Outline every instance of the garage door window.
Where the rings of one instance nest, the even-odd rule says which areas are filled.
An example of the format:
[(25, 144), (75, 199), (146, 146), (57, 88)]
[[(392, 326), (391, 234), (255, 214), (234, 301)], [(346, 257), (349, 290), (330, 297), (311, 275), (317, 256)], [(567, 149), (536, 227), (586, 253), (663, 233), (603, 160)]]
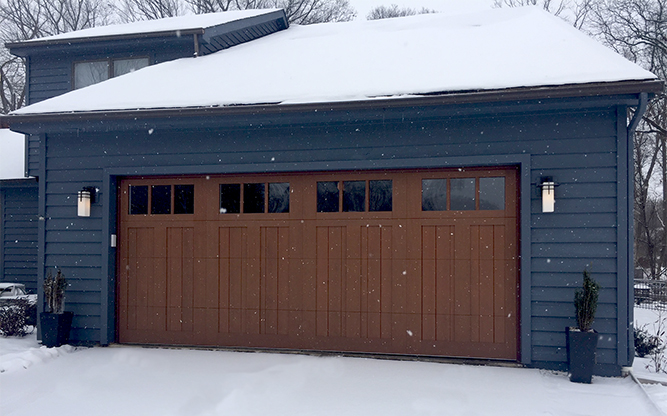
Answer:
[(338, 182), (326, 181), (326, 182), (317, 182), (317, 212), (339, 212), (339, 195)]
[[(219, 213), (224, 214), (253, 213), (289, 213), (290, 187), (290, 183), (247, 183), (243, 184), (220, 184), (220, 204)], [(268, 187), (268, 199), (266, 193)]]
[(175, 197), (174, 198), (174, 214), (194, 214), (194, 185), (175, 185), (174, 188)]
[(501, 210), (505, 209), (505, 177), (488, 177), (486, 178), (479, 178), (480, 210)]
[(167, 214), (171, 214), (171, 186), (167, 185), (160, 185), (156, 186), (151, 186), (151, 214), (156, 215)]
[(441, 211), (452, 210), (457, 211), (480, 210), (505, 210), (505, 177), (479, 177), (477, 178), (426, 179), (422, 179), (422, 211)]
[(173, 214), (194, 214), (194, 185), (151, 185), (149, 194), (149, 186), (144, 185), (142, 186), (129, 186), (129, 211), (130, 215), (146, 215), (150, 212), (151, 215), (166, 215), (172, 213), (172, 200), (173, 202)]
[[(393, 189), (392, 180), (371, 180), (369, 181), (329, 181), (317, 182), (317, 212), (373, 212), (392, 211)], [(340, 189), (343, 188), (342, 198), (340, 198)]]
[(132, 215), (146, 215), (148, 212), (148, 186), (129, 186), (129, 203), (130, 201), (129, 213)]
[(265, 197), (265, 184), (261, 183), (246, 183), (243, 187), (244, 192), (243, 201), (243, 213), (264, 213)]
[(458, 178), (450, 180), (450, 210), (475, 210), (475, 178)]
[(269, 200), (268, 213), (289, 213), (289, 199), (290, 187), (289, 183), (269, 183)]
[(364, 212), (365, 210), (366, 181), (345, 181), (344, 183), (343, 202), (343, 212)]
[(371, 180), (369, 183), (370, 192), (369, 207), (369, 211), (373, 212), (392, 211), (393, 196), (392, 187), (392, 180)]

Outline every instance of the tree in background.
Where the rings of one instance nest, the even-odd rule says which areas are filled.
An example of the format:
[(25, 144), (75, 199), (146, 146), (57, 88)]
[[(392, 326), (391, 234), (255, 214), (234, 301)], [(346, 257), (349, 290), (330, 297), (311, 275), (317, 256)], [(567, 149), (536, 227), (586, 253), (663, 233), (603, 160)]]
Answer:
[(399, 17), (416, 15), (421, 14), (436, 13), (436, 10), (428, 9), (423, 7), (420, 9), (414, 9), (407, 7), (399, 8), (399, 6), (395, 4), (390, 5), (392, 6), (380, 6), (376, 7), (369, 12), (366, 17), (367, 20), (375, 20)]
[[(655, 97), (649, 105), (635, 136), (635, 242), (636, 264), (648, 271), (651, 279), (664, 278), (667, 271), (667, 235), (664, 228), (667, 223), (667, 159), (667, 94), (663, 92)], [(667, 79), (667, 0), (601, 0), (594, 4), (589, 15), (590, 21), (588, 28), (591, 33), (619, 53), (650, 71), (663, 80)]]
[[(0, 2), (0, 38), (2, 43), (33, 39), (92, 27), (112, 22), (112, 9), (108, 4), (98, 0), (6, 0)], [(17, 109), (24, 105), (25, 91), (25, 66), (22, 59), (11, 55), (5, 47), (0, 52), (0, 102), (2, 106), (0, 110), (4, 113)]]
[(494, 0), (494, 7), (500, 8), (505, 7), (512, 7), (535, 6), (541, 7), (550, 13), (560, 17), (569, 22), (579, 29), (583, 28), (587, 22), (588, 15), (592, 6), (597, 0)]
[(143, 20), (151, 20), (163, 18), (179, 16), (184, 14), (185, 10), (184, 4), (179, 0), (122, 0), (116, 8), (120, 21), (125, 22), (131, 22)]
[(356, 16), (356, 13), (349, 3), (349, 0), (184, 0), (190, 7), (193, 12), (198, 14), (234, 10), (258, 9), (273, 8), (280, 8), (284, 9), (290, 23), (306, 25), (316, 23), (350, 21)]

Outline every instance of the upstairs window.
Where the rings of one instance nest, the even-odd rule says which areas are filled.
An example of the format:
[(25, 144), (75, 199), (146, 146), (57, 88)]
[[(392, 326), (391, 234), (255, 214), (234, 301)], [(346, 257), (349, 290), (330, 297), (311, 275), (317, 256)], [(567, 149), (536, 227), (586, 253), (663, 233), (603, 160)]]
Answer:
[(74, 64), (74, 89), (78, 89), (104, 81), (110, 78), (126, 74), (145, 67), (149, 65), (149, 60), (146, 56), (141, 58), (110, 59), (94, 61), (78, 62)]

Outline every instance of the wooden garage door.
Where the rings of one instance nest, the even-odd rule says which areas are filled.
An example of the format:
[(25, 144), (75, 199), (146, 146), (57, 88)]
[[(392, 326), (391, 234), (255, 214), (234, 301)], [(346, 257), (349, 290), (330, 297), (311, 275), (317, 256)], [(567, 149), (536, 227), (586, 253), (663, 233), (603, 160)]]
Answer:
[(120, 204), (118, 304), (118, 337), (120, 343), (203, 345), (448, 356), (517, 359), (517, 298), (518, 294), (517, 179), (515, 168), (492, 169), (315, 173), (306, 174), (149, 178), (128, 178), (121, 181)]

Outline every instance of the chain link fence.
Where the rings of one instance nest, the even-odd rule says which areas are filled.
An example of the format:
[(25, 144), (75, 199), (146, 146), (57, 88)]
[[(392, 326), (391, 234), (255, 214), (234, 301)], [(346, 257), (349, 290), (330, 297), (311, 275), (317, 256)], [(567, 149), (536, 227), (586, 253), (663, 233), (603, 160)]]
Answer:
[(634, 279), (634, 295), (636, 307), (655, 310), (667, 310), (667, 281), (640, 279)]

